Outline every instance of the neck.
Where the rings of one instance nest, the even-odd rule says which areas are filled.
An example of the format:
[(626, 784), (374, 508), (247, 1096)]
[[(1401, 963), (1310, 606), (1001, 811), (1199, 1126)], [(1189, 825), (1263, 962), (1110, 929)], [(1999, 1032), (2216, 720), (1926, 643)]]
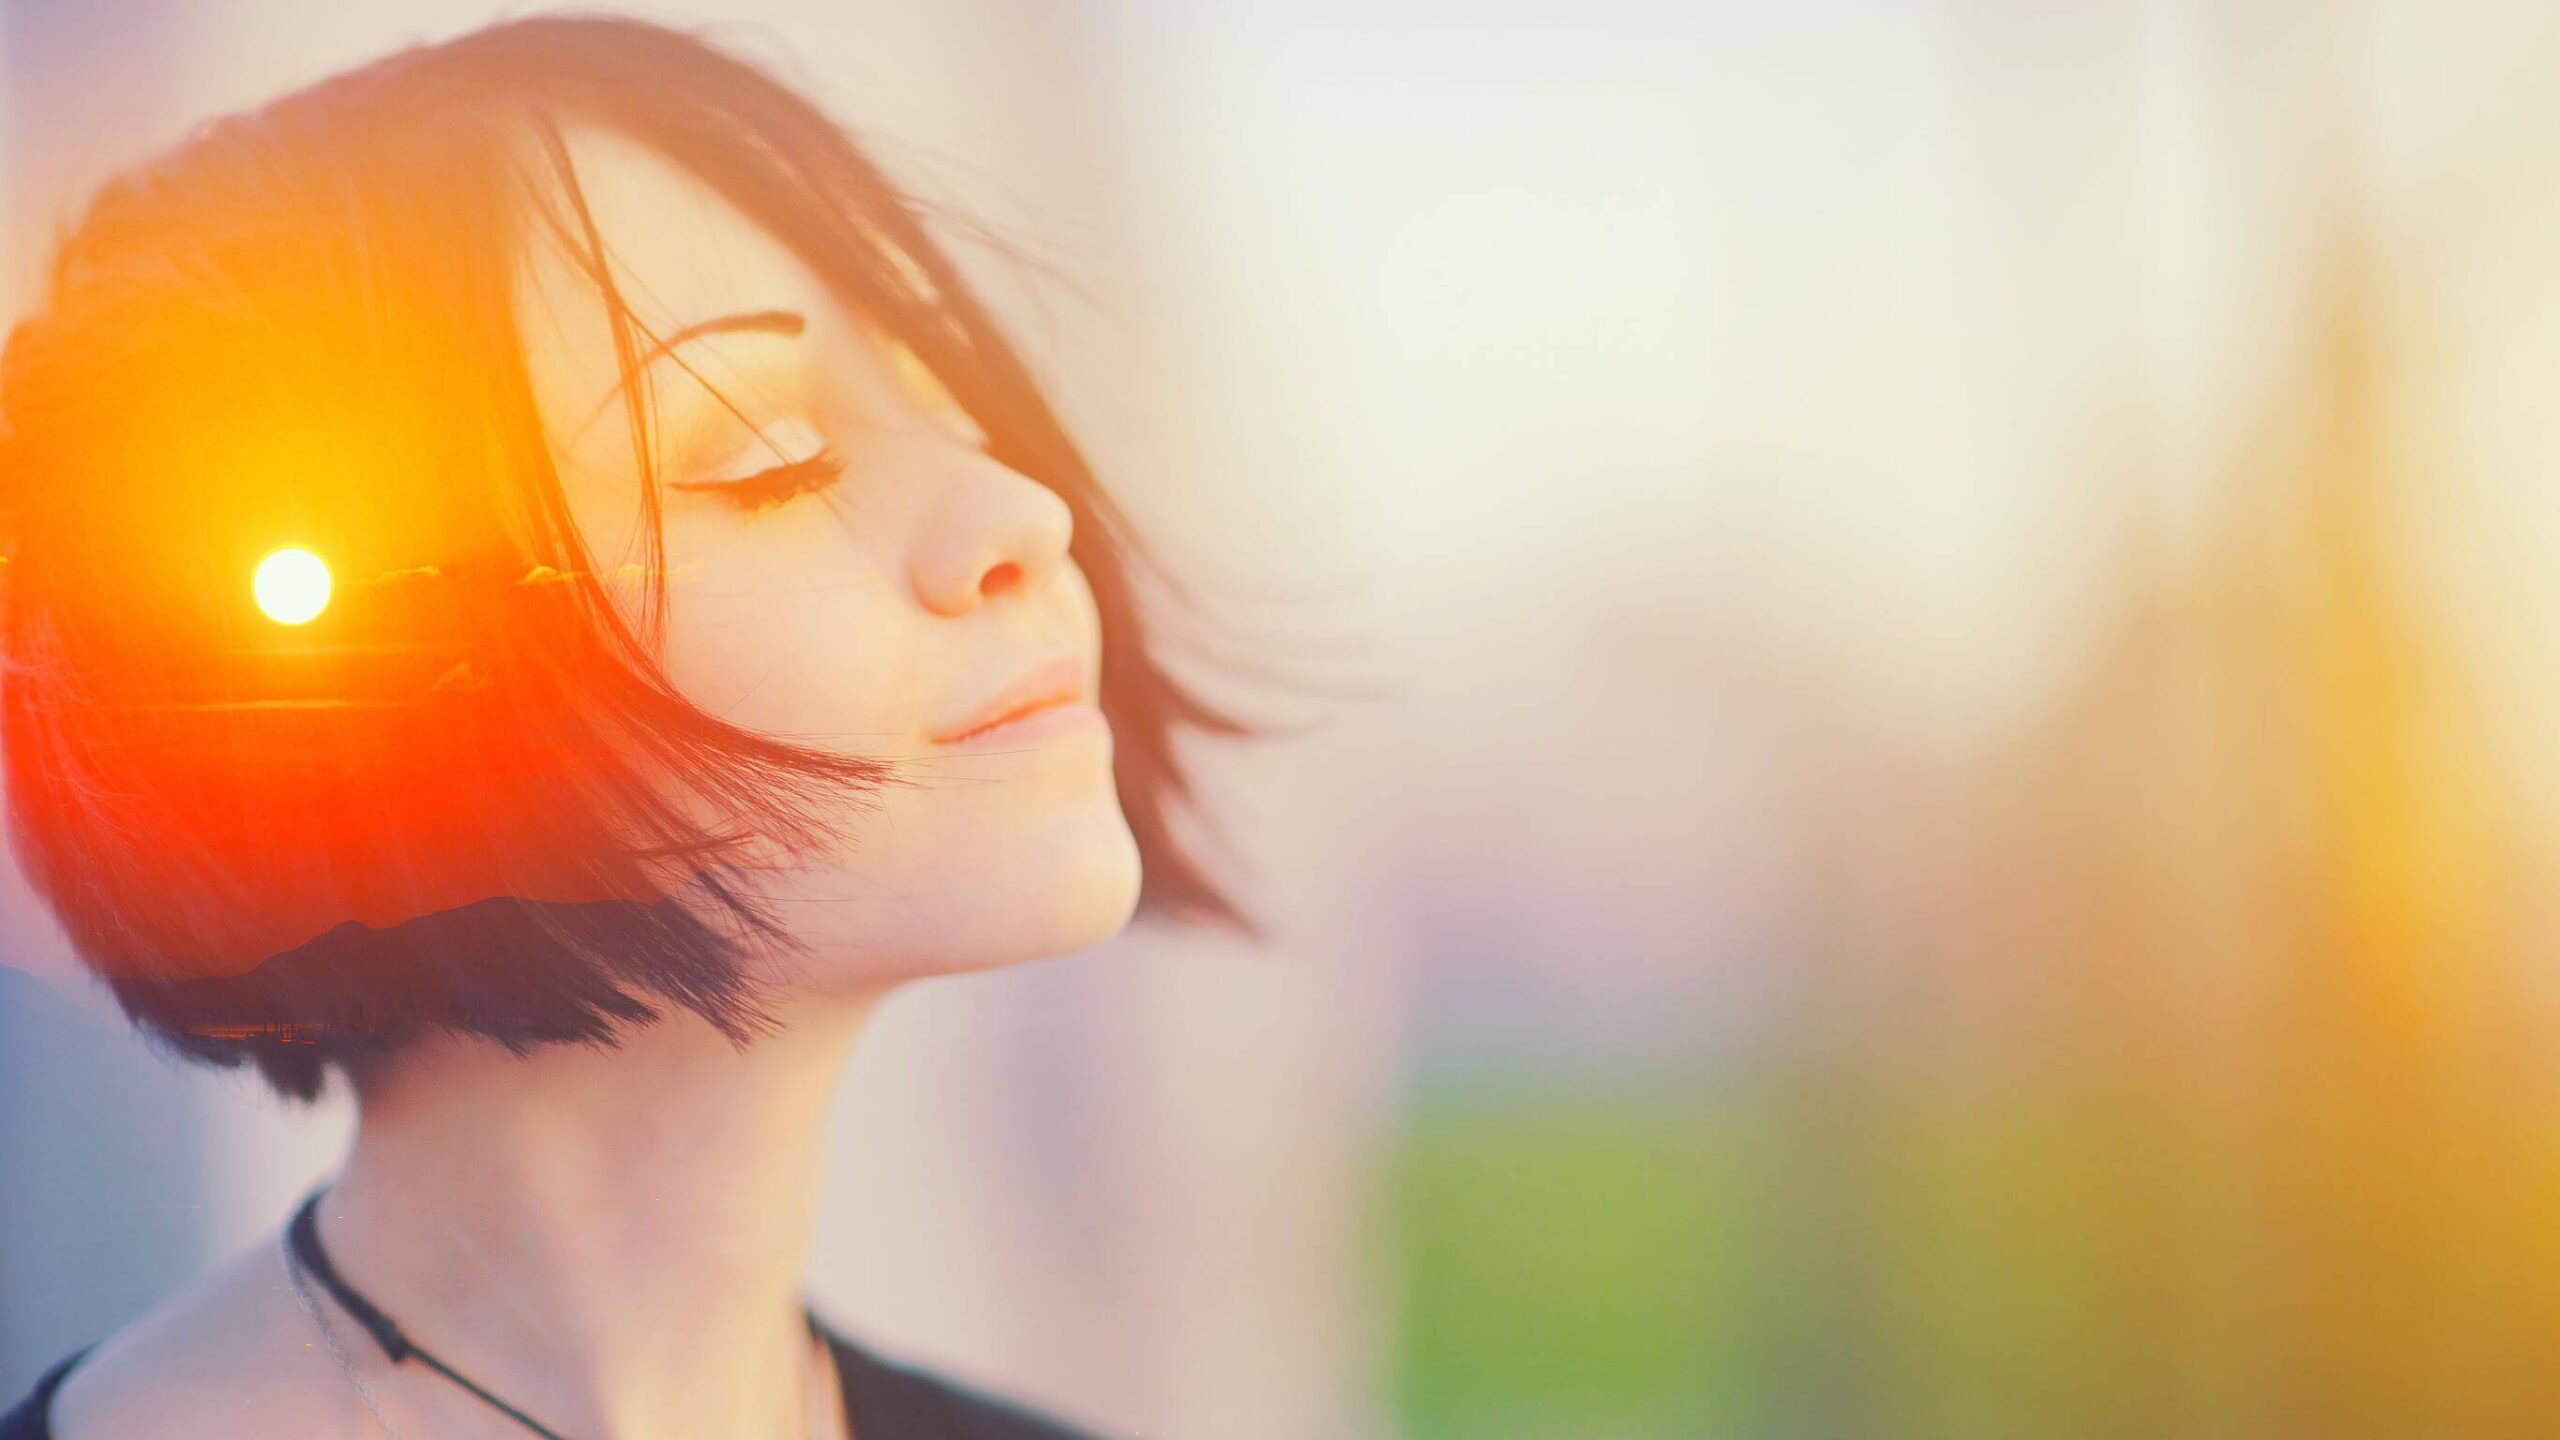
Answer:
[(616, 1050), (555, 1045), (521, 1058), (483, 1040), (435, 1039), (363, 1086), (357, 1135), (347, 1166), (320, 1206), (320, 1232), (340, 1271), (420, 1344), (562, 1434), (632, 1440), (715, 1434), (794, 1436), (807, 1394), (809, 1352), (801, 1285), (818, 1191), (821, 1126), (846, 1054), (875, 1000), (802, 1016), (742, 1051), (687, 1012), (629, 1034)]

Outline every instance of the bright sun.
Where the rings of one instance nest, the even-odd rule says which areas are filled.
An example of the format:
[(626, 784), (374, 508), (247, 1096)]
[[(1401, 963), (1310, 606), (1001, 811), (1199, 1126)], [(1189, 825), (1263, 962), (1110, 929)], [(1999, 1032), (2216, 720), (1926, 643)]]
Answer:
[(284, 625), (301, 625), (317, 617), (328, 605), (333, 584), (326, 564), (311, 551), (290, 547), (270, 554), (258, 566), (252, 586), (258, 607), (271, 619)]

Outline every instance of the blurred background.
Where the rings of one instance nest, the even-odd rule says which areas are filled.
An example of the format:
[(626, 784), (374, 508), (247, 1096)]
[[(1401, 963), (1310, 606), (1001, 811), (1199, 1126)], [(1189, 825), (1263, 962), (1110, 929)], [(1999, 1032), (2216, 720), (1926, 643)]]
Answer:
[[(1116, 489), (1222, 622), (1201, 646), (1312, 683), (1231, 690), (1291, 733), (1204, 760), (1230, 856), (1272, 933), (1263, 945), (1159, 931), (1021, 972), (918, 986), (885, 1011), (846, 1081), (815, 1280), (823, 1306), (875, 1343), (1122, 1431), (1192, 1437), (2527, 1436), (2560, 1414), (2560, 991), (2548, 880), (2560, 858), (2560, 393), (2560, 10), (2528, 1), (2160, 0), (2044, 5), (1984, 0), (1367, 0), (772, 0), (631, 8), (707, 30), (816, 93), (929, 202), (1006, 242), (969, 251)], [(123, 1321), (213, 1257), (267, 1236), (346, 1138), (343, 1106), (300, 1112), (150, 1053), (66, 966), (50, 925), (18, 888), (1, 893), (0, 1392)], [(0, 300), (23, 304), (53, 232), (100, 177), (215, 113), (499, 12), (479, 4), (0, 0)]]

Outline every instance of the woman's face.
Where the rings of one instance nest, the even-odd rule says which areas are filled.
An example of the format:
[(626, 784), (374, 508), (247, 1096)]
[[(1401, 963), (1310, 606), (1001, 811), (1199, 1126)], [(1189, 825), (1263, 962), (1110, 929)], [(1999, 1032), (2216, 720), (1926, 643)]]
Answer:
[[(1050, 490), (988, 457), (971, 422), (914, 361), (832, 297), (803, 263), (698, 181), (635, 144), (592, 132), (571, 137), (571, 154), (624, 299), (668, 346), (650, 363), (669, 608), (663, 667), (697, 708), (731, 723), (798, 742), (893, 761), (904, 778), (859, 812), (836, 817), (847, 839), (831, 856), (750, 880), (816, 957), (794, 983), (841, 992), (904, 976), (999, 964), (1083, 947), (1116, 933), (1136, 904), (1139, 857), (1115, 796), (1109, 731), (1096, 704), (1100, 635), (1093, 595), (1069, 555), (1070, 512)], [(546, 241), (527, 255), (517, 308), (535, 391), (572, 510), (607, 586), (636, 620), (647, 553), (637, 465), (606, 311), (592, 283)]]

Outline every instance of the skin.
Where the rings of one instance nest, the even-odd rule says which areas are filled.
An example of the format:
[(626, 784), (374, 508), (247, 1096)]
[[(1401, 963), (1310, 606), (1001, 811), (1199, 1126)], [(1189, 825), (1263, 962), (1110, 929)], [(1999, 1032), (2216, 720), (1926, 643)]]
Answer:
[[(413, 1049), (359, 1087), (357, 1139), (321, 1210), (321, 1234), (343, 1272), (449, 1362), (565, 1435), (633, 1440), (732, 1436), (845, 1435), (823, 1351), (801, 1329), (802, 1276), (815, 1215), (823, 1117), (849, 1051), (881, 998), (904, 980), (1054, 955), (1107, 939), (1135, 907), (1139, 860), (1112, 786), (1108, 727), (1073, 705), (977, 739), (949, 739), (1005, 687), (1045, 661), (1091, 696), (1100, 655), (1093, 598), (1067, 554), (1069, 514), (1054, 494), (991, 459), (946, 396), (821, 287), (808, 268), (692, 178), (636, 146), (592, 132), (571, 137), (579, 173), (627, 297), (658, 335), (717, 317), (787, 311), (798, 332), (728, 331), (690, 340), (653, 368), (670, 603), (665, 668), (689, 700), (738, 724), (899, 762), (912, 781), (844, 820), (845, 844), (755, 876), (808, 950), (771, 974), (785, 1028), (742, 1051), (682, 1011), (608, 1051), (553, 1047), (520, 1059), (489, 1043), (449, 1037)], [(94, 1350), (55, 1397), (54, 1425), (67, 1437), (356, 1436), (381, 1434), (289, 1289), (272, 1240), (227, 1262)], [(641, 559), (639, 476), (622, 411), (598, 406), (618, 378), (601, 302), (558, 255), (527, 255), (518, 300), (528, 362), (573, 509), (602, 574)], [(418, 1366), (393, 1368), (325, 1297), (320, 1303), (389, 1419), (409, 1436), (519, 1437), (514, 1424)], [(844, 462), (833, 484), (763, 506), (726, 487), (823, 448)]]

